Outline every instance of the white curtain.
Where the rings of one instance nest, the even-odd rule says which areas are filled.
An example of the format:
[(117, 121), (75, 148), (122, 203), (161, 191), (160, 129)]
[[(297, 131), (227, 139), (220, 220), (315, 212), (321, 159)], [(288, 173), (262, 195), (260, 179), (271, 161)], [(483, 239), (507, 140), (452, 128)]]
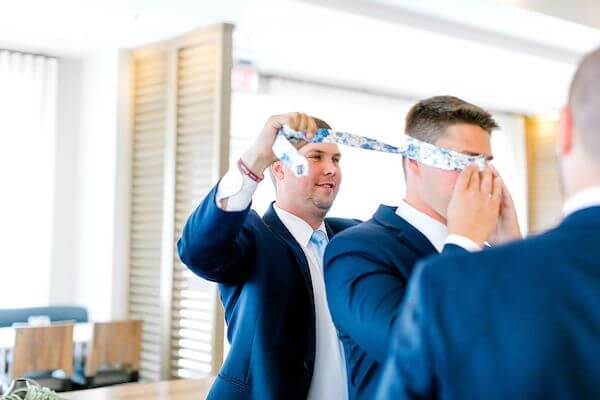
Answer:
[(0, 307), (21, 307), (47, 304), (51, 256), (54, 186), (55, 139), (56, 135), (55, 119), (56, 111), (57, 59), (47, 57), (4, 50), (0, 50), (0, 186), (2, 190), (0, 196)]

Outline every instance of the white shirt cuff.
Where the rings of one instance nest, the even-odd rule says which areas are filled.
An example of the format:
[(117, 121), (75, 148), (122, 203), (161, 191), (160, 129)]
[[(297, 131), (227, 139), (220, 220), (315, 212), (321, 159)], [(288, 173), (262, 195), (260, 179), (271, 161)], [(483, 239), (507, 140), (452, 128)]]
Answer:
[(454, 234), (450, 234), (446, 239), (445, 244), (453, 244), (463, 248), (469, 252), (473, 252), (481, 250), (481, 246), (472, 240), (466, 237), (460, 235)]
[[(254, 193), (258, 185), (258, 183), (242, 173), (236, 168), (229, 170), (222, 178), (217, 189), (215, 198), (217, 206), (225, 211), (241, 211), (246, 209), (250, 205)], [(223, 200), (228, 199), (224, 209), (221, 205), (221, 200)]]

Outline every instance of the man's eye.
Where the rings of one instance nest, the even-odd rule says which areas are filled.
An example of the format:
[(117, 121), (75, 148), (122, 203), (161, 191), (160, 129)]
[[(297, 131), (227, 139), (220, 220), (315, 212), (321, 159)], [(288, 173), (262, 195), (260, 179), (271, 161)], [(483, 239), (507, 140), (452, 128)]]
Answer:
[(319, 155), (311, 155), (307, 158), (314, 159), (316, 159), (317, 160), (321, 158), (321, 156)]

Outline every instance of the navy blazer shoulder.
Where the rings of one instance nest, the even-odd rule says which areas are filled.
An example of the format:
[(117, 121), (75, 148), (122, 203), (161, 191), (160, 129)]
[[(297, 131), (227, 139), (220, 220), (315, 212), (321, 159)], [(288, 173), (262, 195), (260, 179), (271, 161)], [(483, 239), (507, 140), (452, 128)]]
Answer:
[[(262, 218), (255, 211), (248, 209), (237, 212), (225, 212), (215, 205), (216, 185), (187, 220), (178, 243), (179, 256), (183, 263), (198, 276), (218, 283), (220, 297), (224, 307), (230, 351), (209, 393), (208, 399), (305, 399), (311, 382), (315, 356), (315, 309), (309, 269), (303, 250), (279, 219), (271, 206)], [(357, 222), (333, 217), (324, 221), (329, 237)]]
[(585, 399), (600, 398), (600, 252), (600, 207), (593, 207), (571, 214), (556, 228), (541, 235), (477, 253), (435, 256), (418, 265), (395, 329), (393, 351), (387, 362), (379, 393), (379, 399), (430, 398), (461, 399)]
[(335, 237), (327, 247), (325, 257), (325, 276), (328, 301), (333, 320), (339, 332), (345, 351), (350, 399), (365, 399), (373, 397), (388, 350), (389, 340), (397, 313), (402, 300), (408, 280), (414, 266), (418, 260), (437, 252), (435, 248), (421, 232), (397, 215), (394, 207), (381, 205), (370, 220), (346, 230)]

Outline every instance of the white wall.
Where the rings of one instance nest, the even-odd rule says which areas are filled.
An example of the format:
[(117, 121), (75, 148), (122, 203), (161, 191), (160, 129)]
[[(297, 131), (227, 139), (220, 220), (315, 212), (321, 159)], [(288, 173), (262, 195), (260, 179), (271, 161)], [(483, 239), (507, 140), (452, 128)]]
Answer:
[(119, 53), (115, 49), (96, 52), (76, 60), (61, 60), (62, 66), (59, 81), (58, 128), (59, 132), (57, 144), (57, 184), (54, 252), (50, 299), (51, 303), (75, 303), (87, 307), (92, 320), (108, 320), (113, 317), (114, 261), (114, 249), (117, 139), (118, 115), (117, 109), (118, 89)]
[(57, 110), (55, 189), (53, 237), (53, 243), (52, 272), (50, 276), (50, 286), (49, 303), (54, 304), (63, 304), (72, 303), (75, 297), (76, 279), (79, 251), (79, 227), (78, 218), (80, 206), (79, 198), (80, 176), (80, 165), (81, 152), (79, 148), (81, 132), (81, 107), (83, 62), (78, 59), (60, 59), (59, 64)]
[(54, 207), (55, 147), (57, 64), (56, 59), (0, 50), (0, 149), (0, 186), (2, 190), (0, 197), (0, 278), (3, 284), (0, 290), (0, 303), (2, 307), (34, 306), (48, 302), (48, 283), (51, 272), (52, 244), (52, 223)]

